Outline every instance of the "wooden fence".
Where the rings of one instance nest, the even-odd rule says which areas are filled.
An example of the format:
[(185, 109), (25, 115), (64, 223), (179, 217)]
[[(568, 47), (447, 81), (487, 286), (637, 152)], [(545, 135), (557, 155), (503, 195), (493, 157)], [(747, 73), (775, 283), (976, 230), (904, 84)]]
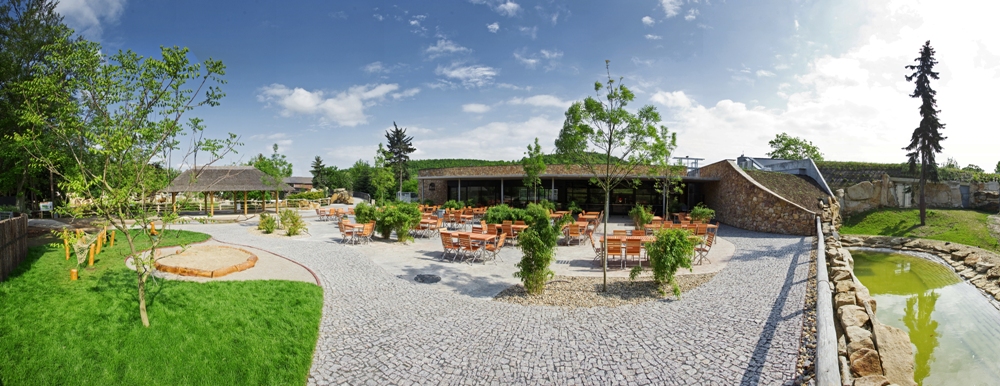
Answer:
[(28, 249), (27, 236), (27, 215), (22, 214), (18, 217), (0, 221), (0, 282), (6, 280), (7, 278), (27, 256)]

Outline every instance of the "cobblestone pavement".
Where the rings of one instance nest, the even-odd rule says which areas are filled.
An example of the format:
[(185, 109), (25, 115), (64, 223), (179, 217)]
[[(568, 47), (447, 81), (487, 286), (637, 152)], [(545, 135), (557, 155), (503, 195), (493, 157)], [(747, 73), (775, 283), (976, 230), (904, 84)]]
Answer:
[(427, 285), (396, 279), (355, 249), (365, 246), (343, 246), (326, 237), (290, 240), (253, 236), (241, 225), (190, 225), (183, 228), (210, 233), (218, 240), (257, 247), (289, 257), (311, 268), (320, 278), (325, 289), (324, 309), (309, 384), (603, 384), (788, 384), (795, 375), (811, 238), (764, 234), (723, 227), (718, 234), (736, 245), (736, 252), (728, 266), (710, 282), (684, 295), (681, 301), (666, 300), (613, 308), (565, 309), (553, 307), (529, 307), (435, 291)]

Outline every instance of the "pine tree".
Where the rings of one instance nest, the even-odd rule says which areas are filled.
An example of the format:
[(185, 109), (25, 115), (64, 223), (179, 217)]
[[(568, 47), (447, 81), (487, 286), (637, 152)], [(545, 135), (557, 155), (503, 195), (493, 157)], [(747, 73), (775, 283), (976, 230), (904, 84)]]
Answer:
[(402, 190), (402, 184), (404, 177), (408, 174), (407, 167), (409, 160), (409, 154), (414, 152), (416, 149), (412, 147), (412, 142), (413, 138), (406, 135), (406, 129), (398, 127), (394, 121), (394, 130), (387, 130), (385, 136), (387, 140), (386, 158), (385, 161), (387, 165), (392, 168), (394, 173), (398, 179), (400, 193)]
[(913, 132), (910, 144), (906, 148), (910, 171), (915, 172), (918, 161), (920, 165), (919, 196), (919, 209), (921, 226), (925, 225), (926, 217), (925, 184), (927, 180), (937, 181), (938, 177), (935, 153), (939, 153), (943, 150), (940, 142), (945, 139), (939, 132), (946, 125), (939, 121), (935, 95), (936, 91), (930, 87), (930, 79), (939, 80), (939, 73), (933, 71), (933, 66), (938, 63), (934, 58), (934, 51), (928, 40), (921, 48), (919, 57), (913, 60), (919, 64), (904, 66), (909, 70), (913, 70), (913, 74), (905, 76), (905, 80), (915, 82), (915, 91), (909, 97), (920, 98), (922, 103), (919, 109), (921, 120), (919, 125)]
[(313, 176), (312, 183), (314, 188), (319, 189), (323, 189), (327, 187), (327, 177), (325, 171), (326, 166), (324, 164), (320, 156), (315, 156), (314, 160), (311, 165), (311, 169), (310, 172)]

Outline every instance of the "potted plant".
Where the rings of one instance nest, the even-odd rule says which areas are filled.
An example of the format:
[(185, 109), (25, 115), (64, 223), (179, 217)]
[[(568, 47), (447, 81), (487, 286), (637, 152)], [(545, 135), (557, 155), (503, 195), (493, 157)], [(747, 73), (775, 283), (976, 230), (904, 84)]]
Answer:
[(715, 211), (709, 208), (700, 202), (699, 204), (692, 209), (689, 215), (693, 221), (707, 222), (715, 217)]
[(641, 205), (637, 205), (632, 208), (628, 214), (635, 224), (636, 229), (640, 230), (644, 229), (645, 225), (651, 223), (654, 216), (652, 213), (651, 208), (646, 206)]

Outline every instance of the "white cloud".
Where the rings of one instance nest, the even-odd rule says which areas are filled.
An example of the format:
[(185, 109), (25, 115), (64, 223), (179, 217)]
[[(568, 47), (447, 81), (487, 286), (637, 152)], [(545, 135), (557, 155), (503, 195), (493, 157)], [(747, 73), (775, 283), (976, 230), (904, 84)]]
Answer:
[(646, 39), (651, 40), (658, 40), (662, 39), (662, 37), (658, 35), (648, 34), (646, 34), (645, 37)]
[(328, 93), (320, 90), (310, 91), (300, 88), (289, 88), (281, 84), (273, 84), (260, 89), (257, 95), (258, 101), (277, 105), (282, 108), (280, 115), (287, 117), (298, 115), (321, 115), (323, 123), (335, 123), (340, 126), (354, 126), (368, 122), (364, 110), (399, 88), (397, 84), (384, 84), (352, 86), (346, 91), (342, 91), (327, 97)]
[(641, 19), (643, 24), (647, 26), (652, 26), (655, 24), (655, 20), (651, 17), (649, 16), (645, 16)]
[(427, 48), (425, 52), (430, 58), (434, 58), (445, 55), (456, 53), (470, 52), (470, 49), (459, 45), (452, 41), (447, 39), (442, 38), (438, 40), (436, 44)]
[(379, 14), (373, 14), (373, 16), (376, 20), (381, 21), (385, 20), (384, 19), (384, 16)]
[(511, 1), (507, 1), (503, 3), (496, 6), (494, 10), (502, 15), (506, 16), (511, 17), (515, 16), (521, 9), (520, 5)]
[(534, 58), (525, 57), (515, 52), (513, 55), (517, 61), (524, 65), (530, 69), (534, 69), (537, 64), (538, 64), (539, 60)]
[(466, 66), (462, 63), (456, 62), (446, 67), (438, 66), (435, 71), (435, 74), (460, 81), (466, 87), (480, 87), (491, 84), (494, 78), (498, 73), (497, 69), (488, 66), (478, 65), (472, 65)]
[(519, 86), (511, 84), (505, 83), (499, 83), (498, 82), (497, 87), (503, 89), (507, 89), (521, 91), (530, 91), (532, 88), (532, 86)]
[(537, 107), (551, 107), (563, 109), (567, 109), (572, 103), (572, 101), (564, 101), (557, 97), (552, 95), (537, 95), (526, 98), (515, 97), (506, 102), (512, 105), (529, 105)]
[(522, 26), (523, 27), (519, 27), (519, 31), (523, 34), (532, 38), (530, 39), (536, 39), (537, 37), (537, 30), (538, 30), (537, 26), (530, 27), (526, 27)]
[(637, 57), (632, 57), (631, 59), (632, 63), (638, 66), (641, 65), (645, 66), (650, 67), (654, 64), (654, 60), (652, 59), (642, 60)]
[(56, 12), (64, 17), (64, 22), (78, 33), (88, 39), (97, 41), (101, 40), (103, 32), (103, 26), (117, 23), (123, 12), (127, 0), (61, 0), (56, 5)]
[(682, 4), (682, 0), (660, 0), (660, 3), (664, 11), (666, 18), (670, 18), (676, 16), (679, 12)]
[(374, 73), (380, 73), (388, 71), (387, 69), (380, 61), (376, 61), (369, 64), (363, 67), (364, 72), (371, 74)]
[(692, 21), (696, 19), (699, 14), (699, 10), (693, 8), (688, 11), (684, 18), (687, 21)]
[(556, 50), (548, 51), (550, 50), (548, 50), (543, 49), (539, 51), (543, 58), (548, 59), (557, 59), (562, 57), (563, 56), (563, 52)]
[(799, 29), (800, 25), (798, 20), (796, 20), (798, 19), (794, 20), (794, 26), (797, 32)]
[(693, 101), (682, 91), (667, 92), (659, 91), (650, 97), (651, 101), (655, 102), (670, 108), (682, 108), (686, 109), (692, 107)]
[(447, 154), (451, 157), (464, 158), (514, 160), (522, 158), (526, 145), (537, 137), (545, 152), (552, 152), (552, 145), (563, 124), (563, 119), (561, 114), (555, 119), (550, 119), (545, 115), (536, 116), (523, 121), (501, 122), (493, 122), (459, 133), (452, 132), (436, 137), (414, 139), (414, 146), (417, 150), (411, 155), (414, 159), (429, 158), (439, 158), (441, 154)]
[(466, 104), (462, 105), (462, 109), (464, 112), (481, 114), (490, 111), (491, 107), (484, 104), (472, 103), (470, 104)]
[(492, 33), (497, 33), (500, 27), (498, 22), (493, 22), (495, 23), (489, 24), (487, 26), (488, 30)]
[(765, 70), (761, 69), (756, 71), (756, 73), (755, 73), (757, 77), (774, 77), (775, 73)]
[(392, 92), (391, 97), (396, 100), (410, 97), (414, 96), (420, 92), (420, 88), (411, 88), (399, 93), (393, 93)]

